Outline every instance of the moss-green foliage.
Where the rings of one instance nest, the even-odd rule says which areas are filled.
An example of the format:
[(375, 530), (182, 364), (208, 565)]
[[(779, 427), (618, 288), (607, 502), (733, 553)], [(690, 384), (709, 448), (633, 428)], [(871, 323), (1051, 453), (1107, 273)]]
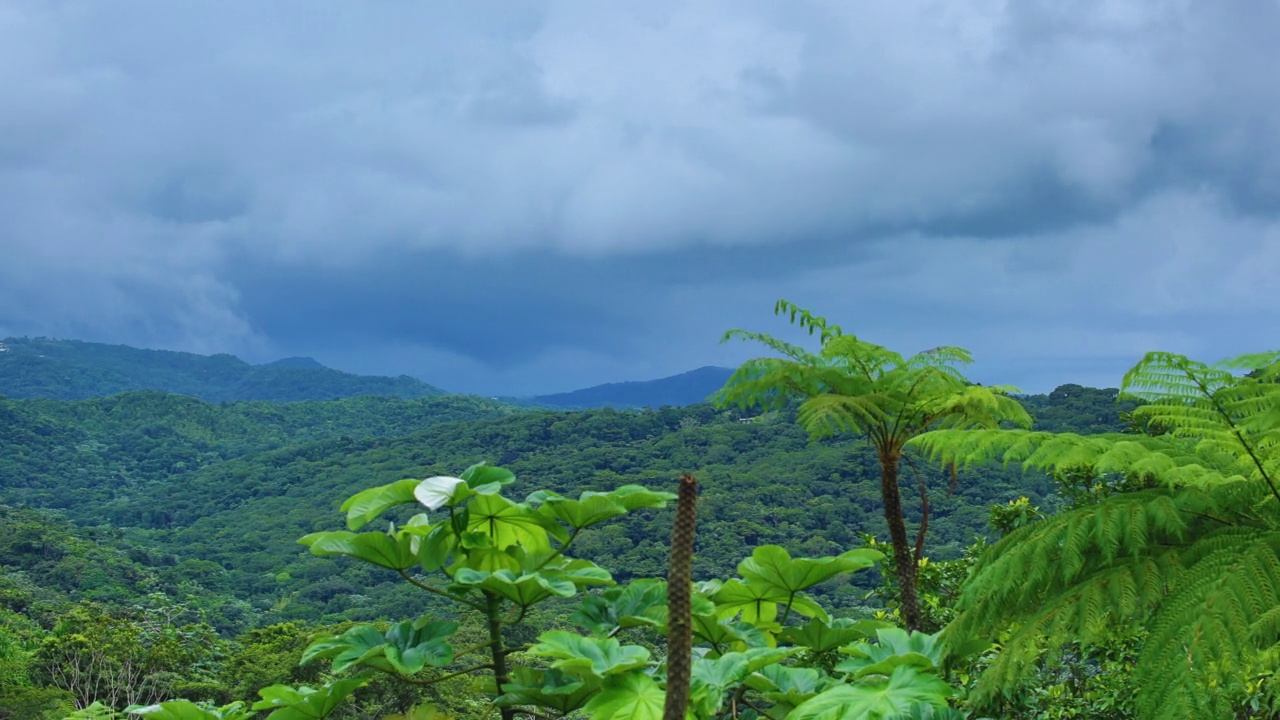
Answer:
[(205, 356), (188, 353), (139, 349), (126, 346), (41, 338), (6, 338), (0, 345), (0, 394), (15, 398), (38, 397), (65, 399), (81, 399), (149, 389), (194, 396), (216, 402), (243, 400), (300, 401), (373, 395), (404, 397), (420, 397), (439, 394), (443, 391), (410, 377), (374, 377), (353, 375), (314, 364), (280, 363), (253, 366), (228, 354)]
[[(1228, 717), (1252, 691), (1247, 683), (1269, 677), (1280, 659), (1280, 381), (1280, 353), (1236, 358), (1211, 366), (1167, 353), (1152, 353), (1126, 376), (1123, 388), (1145, 401), (1132, 416), (1150, 434), (1094, 436), (1006, 431), (976, 433), (942, 432), (923, 437), (919, 444), (946, 461), (969, 462), (1000, 458), (1051, 471), (1118, 478), (1115, 495), (1010, 532), (980, 560), (962, 598), (960, 616), (947, 630), (950, 639), (1000, 636), (1004, 647), (979, 684), (979, 694), (990, 698), (1015, 686), (1045, 649), (1053, 651), (1072, 641), (1105, 646), (1118, 628), (1143, 627), (1150, 631), (1133, 669), (1139, 686), (1138, 709), (1145, 718)], [(1248, 378), (1231, 372), (1257, 368)]]

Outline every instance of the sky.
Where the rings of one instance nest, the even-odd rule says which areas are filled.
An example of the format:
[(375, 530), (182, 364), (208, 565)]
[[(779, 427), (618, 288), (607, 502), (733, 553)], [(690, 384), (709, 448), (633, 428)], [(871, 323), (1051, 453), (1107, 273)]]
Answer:
[(719, 340), (735, 326), (794, 337), (773, 303), (786, 297), (870, 341), (905, 352), (958, 344), (975, 353), (971, 378), (1041, 393), (1065, 382), (1111, 387), (1146, 350), (1169, 350), (1208, 360), (1280, 346), (1280, 16), (1277, 0), (1149, 0), (645, 1), (639, 2), (240, 0), (0, 0), (0, 336), (48, 336), (240, 356), (255, 363), (302, 354), (351, 372), (412, 375), (452, 391), (513, 395), (555, 392), (607, 382), (662, 377), (705, 365), (733, 366), (762, 348)]

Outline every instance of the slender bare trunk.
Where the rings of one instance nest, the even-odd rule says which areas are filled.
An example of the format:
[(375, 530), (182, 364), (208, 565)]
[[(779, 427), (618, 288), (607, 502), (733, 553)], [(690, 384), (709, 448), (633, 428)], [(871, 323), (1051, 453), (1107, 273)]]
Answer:
[(696, 526), (697, 483), (694, 477), (686, 472), (680, 478), (677, 506), (669, 561), (668, 592), (667, 682), (663, 720), (684, 720), (689, 702), (691, 677), (692, 623), (692, 565)]
[(913, 549), (908, 538), (899, 489), (899, 475), (901, 456), (899, 452), (889, 451), (880, 454), (882, 477), (881, 490), (885, 516), (889, 531), (898, 583), (900, 608), (904, 624), (908, 630), (919, 630), (922, 624), (916, 584), (917, 570)]

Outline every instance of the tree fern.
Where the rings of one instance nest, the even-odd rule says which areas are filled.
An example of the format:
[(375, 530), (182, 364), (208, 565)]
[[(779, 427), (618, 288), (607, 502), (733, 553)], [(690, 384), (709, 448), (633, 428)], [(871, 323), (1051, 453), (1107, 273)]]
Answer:
[(1005, 638), (1001, 652), (978, 684), (979, 697), (991, 697), (1012, 686), (1044, 652), (1054, 652), (1067, 642), (1105, 643), (1112, 627), (1141, 623), (1151, 631), (1134, 669), (1140, 688), (1139, 707), (1151, 718), (1224, 717), (1246, 692), (1246, 679), (1267, 672), (1280, 654), (1280, 496), (1276, 482), (1280, 461), (1280, 353), (1244, 356), (1209, 365), (1168, 353), (1151, 353), (1126, 375), (1121, 391), (1145, 401), (1132, 416), (1150, 434), (1090, 436), (1009, 430), (939, 430), (912, 442), (938, 460), (962, 464), (997, 461), (1058, 473), (1079, 472), (1124, 479), (1137, 488), (1008, 533), (979, 560), (961, 598), (961, 613), (944, 635), (951, 641), (975, 637)]
[(741, 365), (715, 399), (719, 405), (780, 407), (793, 397), (805, 398), (798, 410), (798, 420), (815, 438), (847, 433), (862, 434), (876, 450), (881, 466), (881, 495), (893, 549), (904, 623), (911, 629), (919, 629), (921, 618), (916, 590), (916, 574), (928, 518), (927, 495), (921, 527), (913, 547), (907, 537), (898, 482), (899, 469), (907, 441), (930, 428), (995, 428), (1005, 420), (1029, 426), (1031, 420), (1019, 402), (1008, 396), (1013, 388), (976, 386), (965, 379), (959, 368), (973, 359), (963, 348), (939, 347), (909, 357), (861, 339), (782, 299), (775, 307), (775, 313), (788, 316), (792, 323), (819, 339), (821, 348), (816, 353), (761, 333), (733, 330), (724, 338), (758, 342), (783, 357), (756, 358)]

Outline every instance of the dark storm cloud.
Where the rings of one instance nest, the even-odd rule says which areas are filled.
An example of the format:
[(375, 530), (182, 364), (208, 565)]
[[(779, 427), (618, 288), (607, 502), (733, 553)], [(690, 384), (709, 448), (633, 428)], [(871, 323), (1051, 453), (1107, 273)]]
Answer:
[(0, 12), (0, 333), (43, 334), (242, 354), (254, 360), (301, 353), (365, 372), (410, 372), (453, 389), (533, 392), (735, 362), (751, 349), (714, 343), (728, 326), (772, 327), (768, 311), (777, 296), (794, 297), (888, 344), (928, 348), (942, 341), (973, 346), (990, 373), (1037, 385), (1074, 368), (1094, 381), (1154, 346), (1218, 355), (1271, 342), (1256, 329), (1274, 321), (1271, 280), (1280, 270), (1280, 89), (1269, 70), (1280, 64), (1280, 5), (1260, 1), (912, 2), (379, 3), (295, 2), (84, 3), (8, 0)]

